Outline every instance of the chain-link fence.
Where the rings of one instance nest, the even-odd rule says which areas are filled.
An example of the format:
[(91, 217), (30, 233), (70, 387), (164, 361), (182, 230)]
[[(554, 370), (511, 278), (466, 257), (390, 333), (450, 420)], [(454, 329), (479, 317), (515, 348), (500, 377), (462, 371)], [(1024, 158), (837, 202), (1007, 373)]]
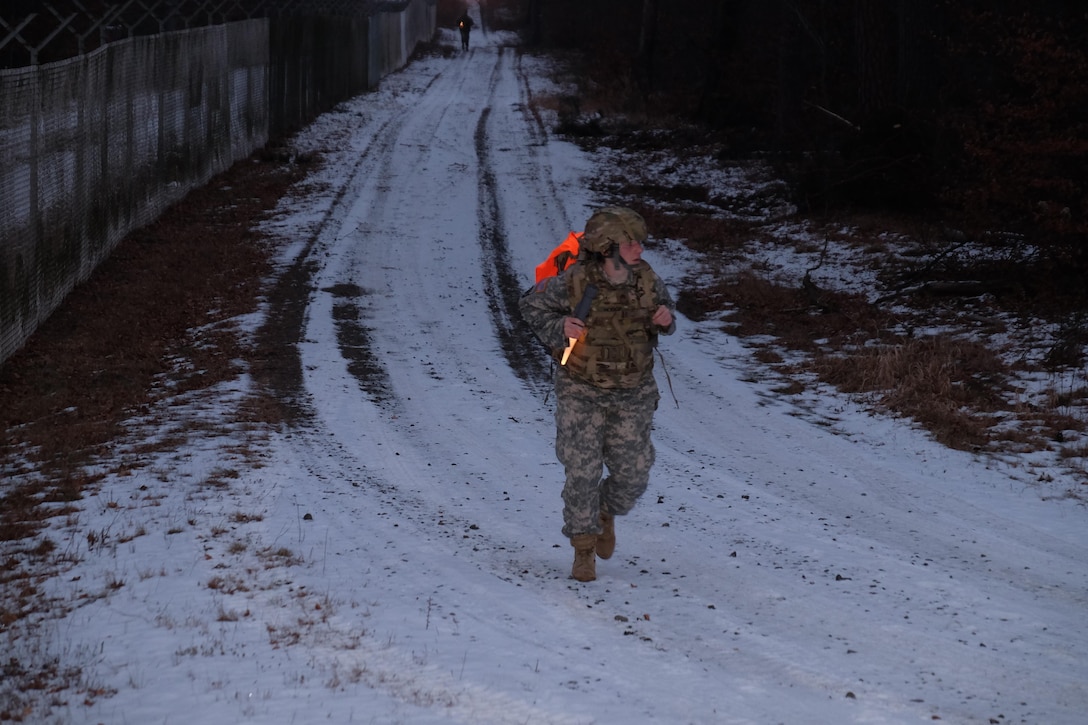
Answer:
[[(5, 0), (0, 6), (0, 68), (21, 67), (57, 61), (88, 53), (101, 46), (124, 39), (245, 20), (267, 18), (368, 18), (380, 13), (396, 14), (418, 4), (415, 0)], [(438, 0), (427, 0), (426, 4), (433, 7)]]
[(77, 283), (86, 279), (127, 233), (154, 220), (165, 208), (276, 135), (294, 130), (333, 105), (374, 85), (380, 77), (403, 64), (419, 41), (431, 39), (435, 31), (434, 0), (407, 0), (382, 6), (400, 11), (343, 17), (300, 16), (256, 19), (128, 38), (65, 60), (0, 71), (0, 363), (16, 351)]
[(0, 71), (0, 305), (0, 361), (12, 353), (78, 282), (82, 281), (128, 232), (155, 219), (166, 207), (265, 141), (267, 133), (268, 20), (254, 20), (132, 39), (105, 46), (89, 54), (50, 64)]

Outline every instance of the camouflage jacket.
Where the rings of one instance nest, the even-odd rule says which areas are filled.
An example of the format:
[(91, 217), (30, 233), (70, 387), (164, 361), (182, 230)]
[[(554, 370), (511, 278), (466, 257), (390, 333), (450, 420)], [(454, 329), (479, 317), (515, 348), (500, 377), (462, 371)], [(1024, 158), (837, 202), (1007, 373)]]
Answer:
[(529, 290), (520, 300), (520, 311), (537, 337), (559, 361), (568, 343), (563, 331), (563, 319), (572, 314), (586, 287), (591, 283), (599, 289), (586, 318), (586, 334), (575, 346), (564, 369), (572, 376), (600, 388), (635, 388), (652, 375), (653, 351), (659, 334), (673, 334), (676, 320), (665, 330), (649, 321), (660, 304), (674, 312), (674, 303), (664, 283), (644, 260), (635, 266), (628, 281), (615, 285), (606, 280), (598, 265), (580, 261), (557, 276), (545, 279)]

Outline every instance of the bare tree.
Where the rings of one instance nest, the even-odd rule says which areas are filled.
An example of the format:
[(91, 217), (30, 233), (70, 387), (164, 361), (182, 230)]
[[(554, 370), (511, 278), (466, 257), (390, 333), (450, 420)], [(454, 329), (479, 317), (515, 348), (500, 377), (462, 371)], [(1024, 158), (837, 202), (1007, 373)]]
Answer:
[(888, 28), (886, 8), (887, 0), (855, 0), (855, 37), (858, 80), (858, 104), (861, 117), (865, 118), (887, 107), (889, 102), (888, 91), (896, 86), (889, 74), (891, 37)]
[(658, 0), (643, 0), (643, 4), (637, 57), (638, 75), (640, 79), (643, 93), (648, 93), (653, 90), (654, 79), (653, 70), (653, 60), (657, 37)]

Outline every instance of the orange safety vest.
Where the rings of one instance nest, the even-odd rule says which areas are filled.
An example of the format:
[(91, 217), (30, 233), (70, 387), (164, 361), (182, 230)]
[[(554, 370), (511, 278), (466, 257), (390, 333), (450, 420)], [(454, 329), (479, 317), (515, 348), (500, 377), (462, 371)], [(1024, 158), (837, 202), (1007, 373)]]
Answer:
[(536, 282), (538, 283), (545, 279), (559, 274), (576, 260), (579, 252), (580, 241), (584, 233), (571, 231), (563, 242), (553, 249), (546, 259), (536, 267)]

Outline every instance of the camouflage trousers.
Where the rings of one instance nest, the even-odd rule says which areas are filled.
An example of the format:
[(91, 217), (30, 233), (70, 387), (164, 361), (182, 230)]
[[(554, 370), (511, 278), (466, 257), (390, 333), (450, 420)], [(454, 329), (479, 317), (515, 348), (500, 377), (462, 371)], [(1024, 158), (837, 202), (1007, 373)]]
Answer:
[(563, 535), (569, 538), (581, 534), (600, 533), (599, 512), (602, 506), (613, 515), (627, 515), (647, 488), (650, 470), (655, 460), (655, 452), (651, 439), (652, 420), (660, 398), (656, 382), (651, 374), (638, 387), (629, 389), (603, 389), (573, 378), (562, 368), (556, 374), (556, 454), (565, 469), (565, 484), (563, 490)]

